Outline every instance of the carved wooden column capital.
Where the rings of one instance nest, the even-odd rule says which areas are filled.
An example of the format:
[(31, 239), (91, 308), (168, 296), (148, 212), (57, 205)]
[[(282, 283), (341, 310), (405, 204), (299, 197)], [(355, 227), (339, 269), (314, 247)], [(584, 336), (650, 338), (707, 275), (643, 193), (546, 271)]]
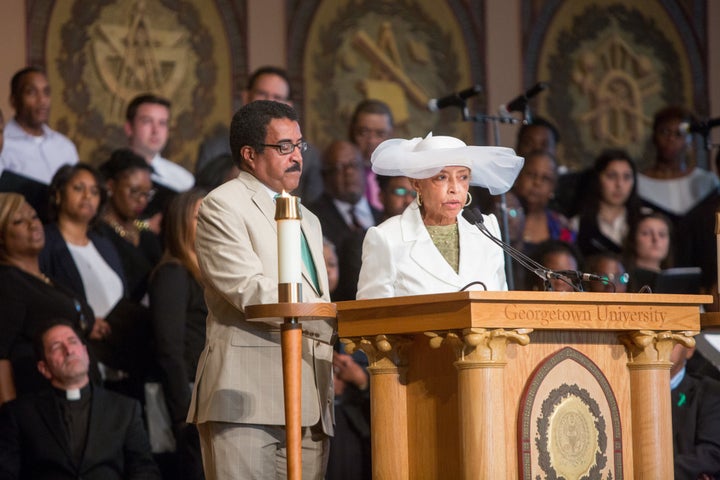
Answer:
[(381, 373), (385, 369), (389, 369), (394, 372), (399, 368), (408, 366), (408, 350), (412, 343), (411, 338), (403, 336), (387, 335), (378, 335), (370, 338), (363, 337), (357, 338), (345, 338), (341, 339), (345, 346), (347, 352), (352, 353), (357, 350), (362, 350), (368, 358), (369, 365), (369, 369), (373, 373)]
[(506, 348), (510, 342), (525, 346), (530, 342), (529, 334), (533, 329), (520, 329), (508, 330), (502, 329), (468, 328), (461, 331), (431, 332), (424, 332), (429, 339), (432, 348), (439, 348), (444, 344), (449, 346), (455, 353), (457, 360), (457, 364), (491, 364), (504, 365), (506, 361)]
[(659, 332), (648, 330), (640, 330), (620, 335), (619, 340), (625, 345), (629, 360), (628, 365), (629, 368), (639, 368), (645, 366), (671, 365), (670, 358), (671, 351), (677, 342), (689, 348), (695, 346), (695, 341), (693, 337), (699, 332), (691, 331), (674, 332), (668, 331)]

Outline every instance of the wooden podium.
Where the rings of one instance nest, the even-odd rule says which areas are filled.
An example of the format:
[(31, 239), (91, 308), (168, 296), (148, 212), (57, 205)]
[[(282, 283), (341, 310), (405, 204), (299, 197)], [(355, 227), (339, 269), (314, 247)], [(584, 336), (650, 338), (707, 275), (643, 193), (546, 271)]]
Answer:
[(570, 478), (620, 478), (671, 479), (673, 475), (669, 376), (671, 348), (678, 342), (689, 346), (700, 329), (699, 305), (711, 302), (711, 296), (540, 292), (466, 292), (337, 303), (339, 335), (350, 350), (358, 348), (366, 353), (370, 363), (373, 479), (461, 479)]

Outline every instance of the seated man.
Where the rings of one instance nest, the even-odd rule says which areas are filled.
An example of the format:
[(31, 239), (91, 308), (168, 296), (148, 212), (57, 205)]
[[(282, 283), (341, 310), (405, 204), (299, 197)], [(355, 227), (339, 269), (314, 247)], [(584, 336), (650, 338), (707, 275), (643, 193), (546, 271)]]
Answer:
[(88, 374), (89, 359), (87, 348), (69, 322), (56, 319), (38, 330), (34, 343), (38, 369), (50, 382), (53, 388), (38, 394), (21, 397), (0, 407), (0, 478), (25, 479), (160, 479), (159, 472), (151, 456), (149, 442), (141, 420), (141, 406), (135, 401), (90, 384)]
[(674, 461), (674, 479), (679, 480), (711, 479), (720, 477), (720, 383), (708, 377), (694, 377), (686, 373), (685, 363), (693, 354), (694, 348), (690, 349), (676, 343), (671, 354), (671, 397)]

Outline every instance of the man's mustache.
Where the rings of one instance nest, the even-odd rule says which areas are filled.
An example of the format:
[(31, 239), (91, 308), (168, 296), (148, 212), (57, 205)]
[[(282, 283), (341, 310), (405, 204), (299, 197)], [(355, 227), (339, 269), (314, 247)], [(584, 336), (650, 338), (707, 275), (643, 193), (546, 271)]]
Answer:
[(302, 168), (299, 162), (294, 162), (292, 166), (285, 170), (286, 173), (293, 172), (298, 171), (296, 172), (301, 172), (302, 170)]

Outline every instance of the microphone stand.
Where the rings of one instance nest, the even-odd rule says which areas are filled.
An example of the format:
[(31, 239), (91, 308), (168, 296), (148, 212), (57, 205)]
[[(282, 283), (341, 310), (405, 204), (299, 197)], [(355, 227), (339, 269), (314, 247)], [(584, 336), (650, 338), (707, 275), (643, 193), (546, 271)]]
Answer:
[[(463, 121), (471, 121), (484, 124), (491, 123), (493, 128), (494, 146), (500, 146), (499, 123), (510, 124), (518, 124), (519, 120), (510, 116), (494, 116), (482, 114), (477, 114), (471, 118), (466, 116), (464, 111), (463, 116)], [(500, 223), (502, 236), (509, 241), (509, 222), (506, 195), (500, 193), (500, 213), (501, 219)], [(504, 250), (505, 261), (506, 279), (509, 290), (515, 290), (515, 284), (514, 273), (512, 267), (512, 258), (508, 252)]]

